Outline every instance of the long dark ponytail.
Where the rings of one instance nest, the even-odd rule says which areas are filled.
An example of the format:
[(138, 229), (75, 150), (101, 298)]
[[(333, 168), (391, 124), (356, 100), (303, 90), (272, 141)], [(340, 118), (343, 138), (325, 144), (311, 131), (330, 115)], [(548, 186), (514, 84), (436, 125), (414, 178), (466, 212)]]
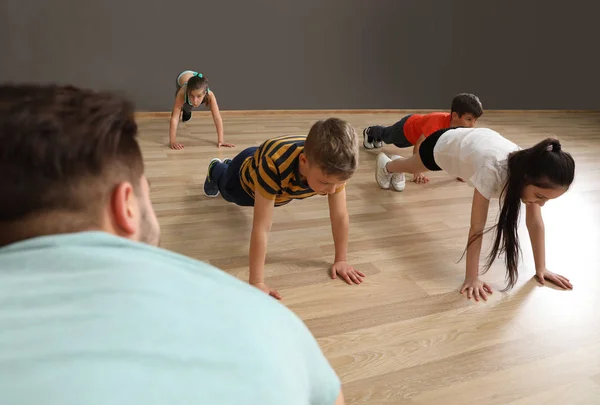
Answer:
[(547, 138), (530, 148), (517, 151), (509, 155), (507, 165), (508, 177), (500, 196), (500, 211), (495, 229), (495, 240), (482, 272), (487, 272), (499, 254), (505, 253), (506, 275), (507, 285), (503, 292), (513, 288), (518, 278), (518, 264), (521, 254), (518, 233), (519, 216), (521, 205), (521, 196), (525, 186), (532, 185), (543, 188), (556, 188), (561, 187), (568, 188), (574, 180), (575, 164), (574, 160), (570, 154), (562, 150), (560, 142), (553, 138)]

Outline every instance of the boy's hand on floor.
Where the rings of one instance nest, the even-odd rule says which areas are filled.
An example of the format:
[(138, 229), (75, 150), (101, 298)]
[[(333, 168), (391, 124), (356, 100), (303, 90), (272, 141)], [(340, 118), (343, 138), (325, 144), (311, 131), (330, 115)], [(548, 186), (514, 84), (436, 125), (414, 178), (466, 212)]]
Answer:
[(348, 262), (344, 261), (339, 261), (334, 263), (331, 269), (331, 278), (335, 279), (337, 274), (349, 284), (353, 283), (358, 284), (362, 283), (364, 277), (367, 277), (363, 273), (353, 268)]
[(183, 144), (174, 142), (175, 143), (170, 143), (170, 148), (174, 150), (180, 150), (184, 148), (184, 146)]
[(283, 299), (282, 298), (280, 294), (275, 290), (269, 287), (264, 283), (254, 283), (256, 284), (252, 284), (252, 285), (261, 290), (267, 294), (279, 300)]
[(234, 144), (226, 143), (222, 143), (220, 142), (217, 144), (218, 148), (225, 147), (232, 148), (236, 146)]
[(412, 181), (418, 184), (426, 184), (428, 181), (429, 183), (429, 178), (427, 177), (422, 173), (415, 173), (413, 176), (413, 177)]

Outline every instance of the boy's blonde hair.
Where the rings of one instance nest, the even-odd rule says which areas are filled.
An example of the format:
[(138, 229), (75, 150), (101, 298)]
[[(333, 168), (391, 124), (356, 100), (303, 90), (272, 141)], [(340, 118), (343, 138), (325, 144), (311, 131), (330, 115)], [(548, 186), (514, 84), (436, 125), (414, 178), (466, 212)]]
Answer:
[(343, 120), (336, 118), (330, 118), (326, 120), (317, 121), (311, 128), (305, 142), (304, 149), (305, 154), (309, 163), (317, 166), (322, 170), (324, 174), (338, 176), (344, 180), (349, 179), (354, 173), (358, 165), (358, 139), (355, 130), (350, 124)]

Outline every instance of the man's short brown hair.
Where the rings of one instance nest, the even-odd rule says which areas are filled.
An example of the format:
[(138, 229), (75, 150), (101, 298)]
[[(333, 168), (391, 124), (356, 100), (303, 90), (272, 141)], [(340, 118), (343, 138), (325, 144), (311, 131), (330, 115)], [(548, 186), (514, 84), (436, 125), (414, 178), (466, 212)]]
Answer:
[(102, 208), (110, 197), (115, 186), (120, 182), (129, 181), (137, 190), (143, 171), (143, 162), (140, 149), (136, 140), (137, 126), (134, 117), (134, 108), (130, 102), (110, 93), (101, 93), (69, 86), (24, 84), (20, 85), (0, 85), (0, 232), (6, 226), (12, 230), (25, 219), (58, 211), (70, 214), (82, 214), (87, 218), (88, 226), (98, 225)]
[(309, 164), (315, 164), (322, 170), (324, 174), (338, 176), (345, 180), (350, 178), (354, 173), (358, 165), (358, 142), (356, 133), (353, 127), (345, 121), (337, 118), (329, 118), (329, 119), (316, 122), (311, 128), (305, 142), (304, 151)]

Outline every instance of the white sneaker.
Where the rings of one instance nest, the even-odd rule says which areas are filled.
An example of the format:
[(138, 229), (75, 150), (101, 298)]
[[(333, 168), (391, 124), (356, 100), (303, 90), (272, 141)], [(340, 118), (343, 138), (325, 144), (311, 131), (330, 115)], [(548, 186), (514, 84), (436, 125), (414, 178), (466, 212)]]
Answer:
[(384, 189), (389, 189), (392, 177), (392, 173), (389, 173), (386, 168), (386, 164), (392, 160), (382, 152), (377, 156), (376, 165), (376, 180), (379, 186)]
[[(367, 149), (373, 149), (374, 147), (373, 142), (373, 138), (369, 136), (369, 127), (365, 127), (363, 131), (363, 146)], [(370, 141), (369, 139), (370, 137)]]
[(405, 174), (403, 173), (394, 173), (392, 176), (391, 181), (392, 187), (397, 191), (402, 191), (404, 190), (406, 185)]
[[(402, 191), (404, 190), (406, 185), (405, 174), (403, 173), (393, 173), (391, 179), (391, 184), (394, 190), (398, 191)], [(392, 155), (390, 158), (391, 160), (402, 159), (402, 156)]]

